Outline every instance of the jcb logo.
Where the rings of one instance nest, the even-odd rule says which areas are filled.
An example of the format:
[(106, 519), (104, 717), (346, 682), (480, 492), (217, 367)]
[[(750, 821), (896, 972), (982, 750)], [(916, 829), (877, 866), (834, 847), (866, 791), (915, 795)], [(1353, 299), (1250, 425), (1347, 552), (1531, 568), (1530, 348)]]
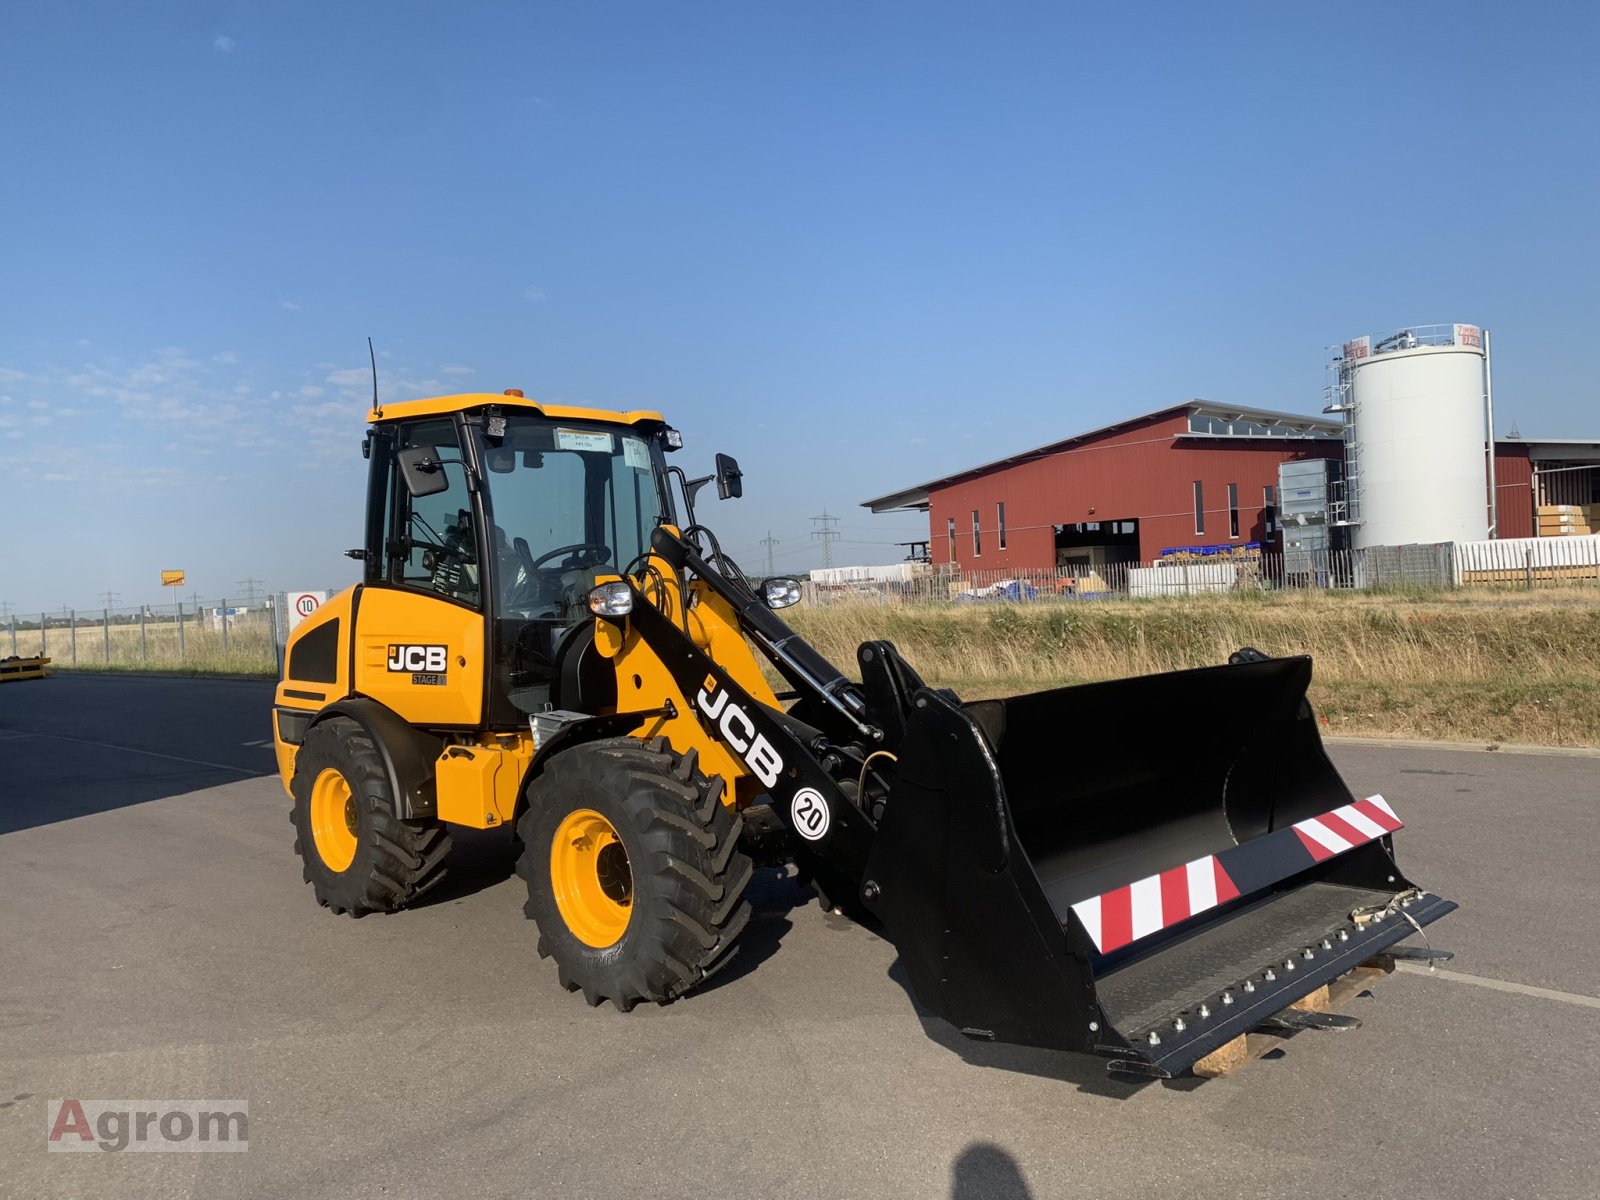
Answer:
[(783, 766), (781, 757), (767, 739), (756, 731), (754, 723), (739, 705), (731, 700), (727, 692), (718, 688), (714, 678), (708, 675), (697, 697), (697, 705), (707, 718), (716, 723), (723, 739), (740, 754), (756, 777), (769, 788), (775, 786)]
[(387, 668), (390, 672), (443, 674), (448, 670), (448, 648), (443, 645), (429, 645), (391, 644), (388, 648)]

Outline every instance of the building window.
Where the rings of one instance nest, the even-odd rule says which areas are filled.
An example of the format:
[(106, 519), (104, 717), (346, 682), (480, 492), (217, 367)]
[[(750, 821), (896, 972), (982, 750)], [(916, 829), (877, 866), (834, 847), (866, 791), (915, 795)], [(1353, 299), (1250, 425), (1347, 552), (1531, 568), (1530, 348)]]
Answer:
[(1228, 488), (1228, 498), (1230, 538), (1237, 539), (1240, 535), (1240, 527), (1238, 501), (1238, 489), (1236, 483), (1229, 483)]
[(997, 548), (1004, 551), (1007, 547), (1007, 536), (1005, 506), (1005, 502), (998, 502), (997, 507)]
[(1265, 531), (1269, 536), (1275, 534), (1276, 524), (1275, 520), (1276, 512), (1276, 489), (1274, 485), (1266, 485), (1263, 489), (1264, 525)]
[(1205, 533), (1203, 490), (1202, 482), (1197, 480), (1193, 484), (1193, 501), (1195, 525), (1195, 534), (1200, 535)]
[(952, 516), (947, 519), (948, 553), (949, 561), (953, 563), (957, 561), (956, 552), (956, 519)]
[(972, 522), (972, 536), (973, 554), (976, 558), (981, 555), (980, 518), (978, 510), (972, 510), (971, 514)]

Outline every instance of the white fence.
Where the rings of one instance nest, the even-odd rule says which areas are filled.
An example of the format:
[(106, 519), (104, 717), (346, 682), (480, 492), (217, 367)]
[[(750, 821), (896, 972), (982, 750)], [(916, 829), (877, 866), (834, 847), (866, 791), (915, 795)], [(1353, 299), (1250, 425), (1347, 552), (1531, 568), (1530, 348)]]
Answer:
[(1530, 586), (1537, 584), (1600, 582), (1600, 535), (1495, 540), (1455, 544), (1455, 582), (1462, 586), (1509, 583)]

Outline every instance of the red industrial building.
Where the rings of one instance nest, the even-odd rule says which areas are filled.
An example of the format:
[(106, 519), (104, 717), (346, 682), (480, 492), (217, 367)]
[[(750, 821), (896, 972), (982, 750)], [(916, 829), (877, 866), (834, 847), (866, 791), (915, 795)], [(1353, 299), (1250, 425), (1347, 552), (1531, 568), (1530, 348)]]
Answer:
[[(1275, 523), (1279, 464), (1313, 458), (1343, 460), (1343, 426), (1340, 420), (1219, 405), (1197, 400), (1139, 416), (864, 502), (871, 511), (917, 510), (929, 513), (932, 562), (958, 564), (966, 570), (1042, 570), (1155, 560), (1168, 547), (1261, 544), (1267, 550), (1280, 545)], [(1540, 457), (1566, 453), (1594, 461), (1594, 443), (1537, 443), (1520, 439), (1495, 445), (1498, 537), (1532, 537)]]

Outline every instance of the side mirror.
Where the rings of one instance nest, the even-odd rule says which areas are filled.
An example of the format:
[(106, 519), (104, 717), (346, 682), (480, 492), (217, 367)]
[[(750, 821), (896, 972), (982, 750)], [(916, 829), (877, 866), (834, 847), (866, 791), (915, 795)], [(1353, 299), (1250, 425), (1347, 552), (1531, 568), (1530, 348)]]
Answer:
[(428, 496), (448, 490), (449, 483), (444, 471), (444, 465), (427, 447), (414, 447), (398, 451), (396, 457), (406, 488), (413, 498)]
[(715, 457), (715, 477), (718, 489), (719, 498), (724, 500), (742, 497), (742, 474), (735, 459), (727, 454), (717, 453)]

